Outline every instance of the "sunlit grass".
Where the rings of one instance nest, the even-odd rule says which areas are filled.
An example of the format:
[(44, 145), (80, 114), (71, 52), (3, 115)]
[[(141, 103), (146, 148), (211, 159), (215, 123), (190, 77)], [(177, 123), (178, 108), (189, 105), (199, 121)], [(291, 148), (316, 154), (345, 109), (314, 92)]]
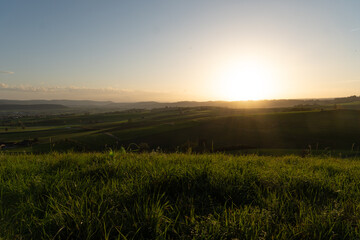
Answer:
[(139, 154), (112, 152), (101, 154), (59, 154), (55, 153), (43, 155), (0, 155), (0, 238), (10, 239), (218, 239), (359, 239), (360, 207), (360, 161), (356, 159), (347, 159), (286, 156), (282, 157), (236, 156), (217, 154), (192, 155), (184, 154), (163, 154), (159, 153)]

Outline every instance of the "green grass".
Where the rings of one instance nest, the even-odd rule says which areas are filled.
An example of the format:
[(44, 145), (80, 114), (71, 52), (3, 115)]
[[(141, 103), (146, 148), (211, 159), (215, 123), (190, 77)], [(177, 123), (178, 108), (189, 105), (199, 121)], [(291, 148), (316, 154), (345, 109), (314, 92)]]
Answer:
[(199, 155), (150, 153), (144, 154), (118, 153), (112, 151), (108, 153), (73, 153), (63, 154), (53, 153), (41, 155), (0, 155), (0, 238), (7, 239), (360, 239), (360, 159), (349, 159), (287, 156), (277, 157), (266, 157), (253, 155), (243, 156), (235, 156), (222, 154), (203, 154)]
[[(9, 144), (9, 148), (4, 147), (2, 151), (16, 151), (21, 152), (27, 149), (36, 153), (50, 152), (50, 138), (54, 145), (53, 150), (60, 151), (103, 151), (109, 148), (117, 149), (122, 146), (126, 148), (131, 144), (147, 143), (151, 149), (160, 148), (168, 152), (174, 152), (180, 149), (185, 153), (189, 145), (198, 152), (217, 150), (232, 147), (238, 147), (238, 150), (247, 149), (295, 149), (299, 152), (309, 148), (321, 152), (338, 151), (342, 152), (351, 151), (360, 151), (360, 124), (360, 111), (343, 109), (319, 111), (320, 110), (288, 112), (292, 109), (252, 110), (240, 110), (213, 108), (187, 108), (165, 109), (135, 113), (122, 112), (85, 115), (49, 116), (37, 119), (29, 117), (15, 120), (4, 120), (0, 129), (0, 143)], [(39, 140), (32, 143), (32, 149), (17, 143), (34, 139)], [(23, 130), (15, 121), (20, 121), (26, 126)], [(64, 144), (64, 140), (73, 144)]]

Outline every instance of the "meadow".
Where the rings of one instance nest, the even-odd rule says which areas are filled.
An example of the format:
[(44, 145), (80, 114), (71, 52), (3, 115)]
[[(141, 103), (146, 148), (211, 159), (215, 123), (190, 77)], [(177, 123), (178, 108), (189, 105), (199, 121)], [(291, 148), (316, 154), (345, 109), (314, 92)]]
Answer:
[(359, 155), (360, 115), (356, 104), (346, 104), (340, 106), (276, 108), (272, 109), (231, 109), (215, 107), (193, 107), (189, 108), (169, 107), (151, 110), (141, 109), (102, 113), (82, 113), (6, 116), (1, 119), (0, 138), (0, 239), (360, 239), (360, 161)]
[(236, 151), (242, 154), (251, 153), (276, 155), (281, 152), (302, 155), (309, 153), (332, 156), (336, 155), (357, 156), (359, 152), (360, 141), (358, 137), (360, 133), (360, 115), (358, 110), (345, 108), (358, 105), (342, 105), (343, 109), (325, 108), (313, 108), (245, 109), (231, 109), (212, 107), (178, 108), (167, 108), (148, 110), (132, 110), (117, 112), (86, 114), (74, 114), (10, 117), (1, 119), (0, 134), (1, 151), (8, 152), (46, 153), (52, 151), (65, 152), (69, 151), (80, 152), (106, 151), (110, 149), (119, 149), (123, 148), (133, 151), (148, 152), (159, 148), (165, 152), (232, 152)]
[(249, 155), (245, 156), (237, 156), (225, 154), (166, 154), (157, 152), (140, 154), (110, 151), (105, 153), (54, 153), (38, 155), (0, 155), (0, 238), (5, 239), (360, 239), (360, 162), (358, 158), (302, 157), (292, 155), (277, 157)]

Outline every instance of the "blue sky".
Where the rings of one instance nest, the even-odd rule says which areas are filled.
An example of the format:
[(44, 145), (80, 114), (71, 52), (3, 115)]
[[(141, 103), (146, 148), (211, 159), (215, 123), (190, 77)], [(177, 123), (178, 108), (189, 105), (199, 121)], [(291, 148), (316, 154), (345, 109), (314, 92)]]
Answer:
[[(240, 79), (225, 79), (227, 68), (237, 62), (256, 61), (255, 71), (264, 71), (264, 66), (272, 72), (271, 80), (267, 79), (268, 83), (263, 95), (250, 94), (248, 98), (290, 98), (333, 97), (360, 94), (360, 1), (354, 0), (342, 1), (338, 0), (292, 1), (278, 0), (256, 1), (200, 1), (93, 1), (89, 0), (67, 1), (35, 1), (2, 0), (0, 10), (0, 98), (21, 99), (84, 99), (126, 101), (144, 101), (148, 100), (165, 101), (192, 100), (236, 100), (237, 96), (228, 99), (227, 90), (219, 91), (224, 85), (232, 89), (241, 88), (250, 91), (247, 83), (252, 81), (242, 74)], [(240, 90), (238, 99), (243, 99)]]

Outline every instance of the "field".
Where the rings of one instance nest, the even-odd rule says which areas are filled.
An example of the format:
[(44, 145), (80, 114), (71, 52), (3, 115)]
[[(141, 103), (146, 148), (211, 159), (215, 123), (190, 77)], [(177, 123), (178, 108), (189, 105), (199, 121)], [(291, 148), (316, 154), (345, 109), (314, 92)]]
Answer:
[(237, 156), (222, 154), (165, 154), (156, 152), (139, 154), (119, 152), (107, 153), (71, 153), (63, 154), (55, 153), (39, 155), (0, 155), (0, 238), (9, 239), (360, 239), (360, 159), (354, 158), (343, 159), (335, 158), (285, 156), (280, 157), (250, 156)]
[(42, 153), (54, 151), (61, 152), (76, 151), (74, 152), (104, 151), (124, 148), (128, 150), (146, 152), (159, 149), (165, 152), (234, 152), (278, 155), (279, 153), (304, 155), (309, 153), (331, 156), (358, 156), (360, 141), (360, 111), (352, 109), (334, 109), (329, 107), (324, 109), (285, 108), (273, 109), (231, 109), (211, 107), (197, 107), (195, 108), (167, 108), (148, 110), (132, 110), (117, 112), (90, 114), (74, 114), (10, 117), (1, 119), (0, 134), (0, 144), (5, 152), (24, 152)]
[(79, 113), (32, 115), (8, 115), (0, 119), (0, 239), (342, 239), (360, 239), (360, 151), (360, 113), (357, 102), (341, 104), (317, 107), (308, 106), (260, 109), (233, 109), (214, 107), (167, 107), (156, 109), (135, 109), (123, 111), (102, 113), (91, 112)]

